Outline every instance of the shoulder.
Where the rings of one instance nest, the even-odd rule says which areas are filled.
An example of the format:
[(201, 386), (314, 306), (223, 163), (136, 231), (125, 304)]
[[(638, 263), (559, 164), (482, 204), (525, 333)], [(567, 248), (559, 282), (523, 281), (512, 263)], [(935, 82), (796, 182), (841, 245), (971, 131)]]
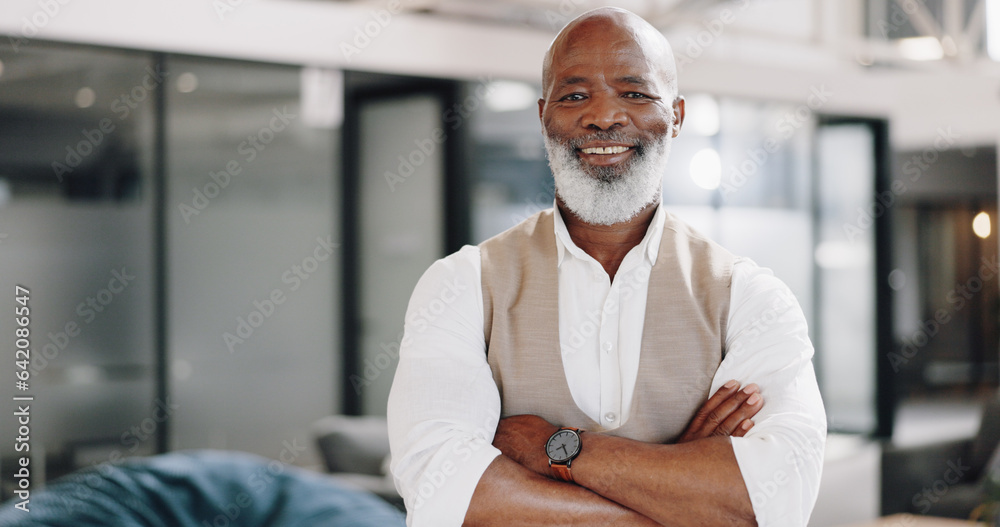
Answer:
[(418, 283), (417, 287), (419, 287), (454, 279), (459, 279), (464, 281), (473, 282), (478, 286), (481, 272), (480, 247), (472, 245), (465, 245), (458, 251), (436, 261), (426, 270)]
[(414, 289), (409, 302), (405, 323), (408, 329), (422, 331), (431, 326), (437, 326), (458, 332), (460, 326), (468, 326), (481, 335), (483, 305), (482, 304), (480, 250), (475, 246), (466, 246), (458, 251), (436, 261), (424, 272)]
[(770, 268), (762, 267), (748, 257), (735, 257), (733, 269), (732, 289), (734, 307), (739, 303), (746, 303), (763, 298), (774, 299), (783, 299), (790, 302), (795, 301), (790, 289), (783, 281), (776, 277)]
[(787, 339), (799, 342), (803, 345), (794, 347), (808, 356), (812, 355), (812, 349), (808, 336), (808, 325), (800, 305), (788, 286), (783, 281), (776, 277), (770, 269), (760, 266), (749, 258), (741, 257), (736, 260), (733, 273), (727, 341), (733, 346), (739, 342), (763, 346)]

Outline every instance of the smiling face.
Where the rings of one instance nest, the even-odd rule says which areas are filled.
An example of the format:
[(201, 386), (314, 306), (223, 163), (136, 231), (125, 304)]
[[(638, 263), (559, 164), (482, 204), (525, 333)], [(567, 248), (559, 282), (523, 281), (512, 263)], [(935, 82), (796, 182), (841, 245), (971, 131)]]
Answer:
[(553, 43), (547, 55), (543, 74), (544, 96), (539, 102), (539, 111), (558, 196), (567, 208), (588, 223), (609, 225), (629, 220), (648, 205), (659, 199), (661, 177), (669, 152), (671, 139), (678, 134), (683, 117), (683, 100), (676, 97), (675, 76), (671, 51), (662, 35), (638, 17), (626, 11), (614, 9), (601, 9), (586, 13), (566, 27)]

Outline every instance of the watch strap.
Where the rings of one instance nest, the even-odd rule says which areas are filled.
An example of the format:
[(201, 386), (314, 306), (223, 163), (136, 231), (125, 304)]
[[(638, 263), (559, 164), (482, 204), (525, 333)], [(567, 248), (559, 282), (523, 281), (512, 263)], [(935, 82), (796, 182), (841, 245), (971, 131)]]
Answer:
[(549, 463), (557, 479), (568, 482), (574, 482), (571, 471), (570, 466), (571, 461), (566, 464), (561, 464)]

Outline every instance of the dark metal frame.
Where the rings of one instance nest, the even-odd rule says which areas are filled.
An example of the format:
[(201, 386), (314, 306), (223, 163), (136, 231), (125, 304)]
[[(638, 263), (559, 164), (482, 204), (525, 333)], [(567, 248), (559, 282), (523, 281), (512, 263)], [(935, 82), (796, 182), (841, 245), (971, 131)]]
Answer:
[[(893, 256), (892, 245), (892, 214), (888, 211), (874, 219), (875, 284), (876, 382), (875, 390), (876, 423), (873, 435), (880, 438), (891, 438), (896, 407), (898, 402), (895, 380), (891, 366), (888, 361), (888, 354), (894, 350), (893, 326), (894, 298), (887, 278), (892, 269)], [(820, 115), (816, 127), (849, 124), (864, 125), (870, 129), (874, 139), (873, 150), (875, 175), (872, 184), (872, 199), (891, 188), (891, 152), (889, 142), (889, 124), (888, 119), (846, 116)], [(814, 301), (817, 306), (823, 291), (818, 281), (814, 281)], [(817, 185), (813, 184), (814, 200), (814, 230), (818, 228), (816, 200)], [(819, 329), (818, 309), (815, 324)], [(814, 274), (819, 273), (814, 261)]]
[[(363, 329), (360, 315), (361, 297), (358, 277), (362, 271), (360, 259), (360, 210), (359, 206), (360, 186), (360, 108), (368, 102), (421, 94), (432, 95), (440, 100), (443, 108), (449, 108), (460, 102), (467, 92), (466, 84), (460, 81), (345, 71), (344, 112), (341, 157), (342, 166), (341, 191), (341, 235), (344, 258), (341, 266), (342, 308), (342, 414), (359, 415), (362, 411), (362, 398), (349, 380), (352, 374), (359, 374), (361, 333)], [(464, 125), (454, 129), (448, 129), (444, 145), (444, 173), (443, 184), (444, 222), (443, 243), (445, 255), (457, 251), (471, 240), (470, 181), (468, 168), (469, 135)]]

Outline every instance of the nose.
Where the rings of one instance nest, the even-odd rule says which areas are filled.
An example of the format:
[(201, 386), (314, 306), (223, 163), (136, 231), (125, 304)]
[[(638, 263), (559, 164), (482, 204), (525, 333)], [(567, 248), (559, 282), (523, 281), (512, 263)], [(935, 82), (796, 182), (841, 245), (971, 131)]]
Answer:
[(629, 117), (623, 105), (623, 101), (613, 94), (600, 94), (594, 93), (585, 106), (581, 121), (582, 127), (590, 129), (609, 130), (615, 126), (624, 127), (629, 123)]

